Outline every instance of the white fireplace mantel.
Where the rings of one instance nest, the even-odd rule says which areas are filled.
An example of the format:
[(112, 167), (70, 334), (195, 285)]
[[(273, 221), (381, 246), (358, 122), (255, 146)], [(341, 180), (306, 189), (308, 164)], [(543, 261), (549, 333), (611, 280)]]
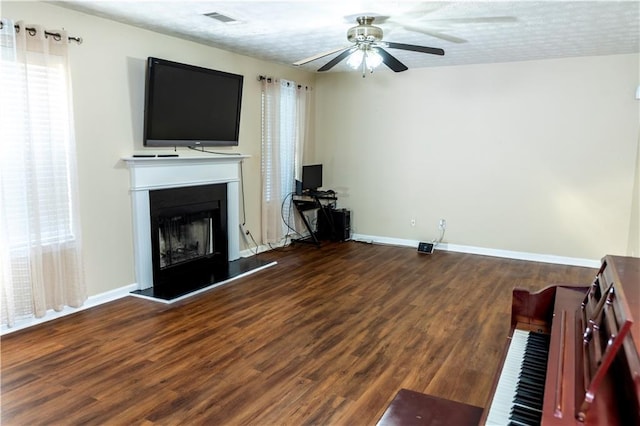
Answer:
[(128, 157), (122, 158), (130, 170), (133, 219), (135, 270), (138, 289), (142, 290), (153, 286), (153, 279), (150, 220), (149, 191), (161, 189), (222, 183), (227, 183), (227, 220), (229, 261), (239, 259), (239, 204), (240, 162), (249, 155), (212, 155), (204, 157)]

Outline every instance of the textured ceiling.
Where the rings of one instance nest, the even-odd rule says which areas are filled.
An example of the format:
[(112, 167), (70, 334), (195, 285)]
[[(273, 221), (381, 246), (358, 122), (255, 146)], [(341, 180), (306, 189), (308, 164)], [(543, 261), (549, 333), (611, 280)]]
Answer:
[[(289, 64), (316, 54), (349, 45), (346, 34), (358, 15), (380, 16), (378, 25), (384, 30), (384, 40), (445, 49), (445, 57), (394, 49), (387, 50), (410, 68), (481, 63), (520, 61), (553, 58), (634, 53), (640, 50), (640, 1), (496, 1), (482, 2), (460, 1), (447, 2), (385, 1), (344, 1), (68, 1), (57, 3), (63, 6), (158, 32), (175, 36), (276, 63)], [(316, 70), (331, 59), (333, 54), (303, 66), (310, 71)], [(238, 22), (224, 23), (204, 15), (215, 12), (233, 18)], [(346, 65), (340, 64), (331, 71), (347, 70)]]

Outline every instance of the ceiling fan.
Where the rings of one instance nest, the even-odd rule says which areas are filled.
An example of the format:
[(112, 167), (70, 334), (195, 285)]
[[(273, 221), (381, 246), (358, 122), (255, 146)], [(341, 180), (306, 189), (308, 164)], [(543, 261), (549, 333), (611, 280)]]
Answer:
[(444, 49), (383, 41), (383, 30), (379, 27), (372, 25), (376, 17), (368, 16), (360, 16), (355, 19), (358, 25), (349, 29), (347, 33), (348, 41), (355, 44), (325, 52), (297, 61), (293, 65), (300, 66), (318, 59), (340, 52), (340, 53), (317, 70), (321, 72), (329, 70), (346, 58), (349, 65), (353, 68), (361, 68), (364, 77), (366, 71), (372, 72), (378, 66), (383, 63), (395, 72), (405, 71), (409, 68), (385, 50), (385, 48), (391, 48), (438, 55), (444, 55)]

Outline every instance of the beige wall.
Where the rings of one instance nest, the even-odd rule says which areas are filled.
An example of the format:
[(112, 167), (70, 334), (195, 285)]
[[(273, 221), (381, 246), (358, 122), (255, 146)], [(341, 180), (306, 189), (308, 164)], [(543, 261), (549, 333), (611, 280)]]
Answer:
[[(2, 17), (43, 25), (52, 29), (64, 27), (72, 34), (83, 37), (83, 45), (71, 44), (71, 58), (80, 185), (81, 211), (85, 265), (89, 295), (95, 295), (134, 283), (131, 207), (129, 191), (129, 173), (120, 159), (142, 149), (142, 128), (145, 62), (149, 55), (245, 75), (239, 147), (233, 149), (223, 148), (217, 150), (235, 151), (251, 155), (244, 165), (245, 189), (247, 208), (247, 225), (257, 238), (260, 234), (260, 86), (257, 75), (273, 75), (313, 86), (314, 75), (286, 66), (281, 66), (87, 15), (49, 4), (29, 2), (2, 2)], [(193, 155), (180, 150), (180, 154)]]
[[(353, 210), (353, 230), (360, 234), (414, 240), (437, 238), (439, 218), (447, 219), (446, 242), (468, 246), (596, 260), (606, 253), (639, 255), (636, 238), (638, 214), (633, 215), (632, 202), (639, 202), (634, 182), (637, 165), (639, 102), (633, 98), (638, 82), (638, 54), (511, 63), (418, 69), (396, 74), (383, 69), (363, 79), (358, 73), (344, 74), (331, 73), (319, 76), (316, 83), (316, 158), (325, 164), (327, 185), (340, 192), (340, 204)], [(412, 218), (416, 220), (416, 227), (409, 225)]]

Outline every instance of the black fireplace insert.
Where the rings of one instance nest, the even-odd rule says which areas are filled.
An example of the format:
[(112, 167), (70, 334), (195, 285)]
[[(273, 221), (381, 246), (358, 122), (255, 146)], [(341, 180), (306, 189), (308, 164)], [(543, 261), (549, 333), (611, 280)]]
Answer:
[(226, 270), (228, 262), (227, 209), (227, 191), (226, 184), (211, 184), (149, 191), (151, 225), (151, 241), (154, 290), (180, 293), (204, 287), (216, 281), (216, 271)]

